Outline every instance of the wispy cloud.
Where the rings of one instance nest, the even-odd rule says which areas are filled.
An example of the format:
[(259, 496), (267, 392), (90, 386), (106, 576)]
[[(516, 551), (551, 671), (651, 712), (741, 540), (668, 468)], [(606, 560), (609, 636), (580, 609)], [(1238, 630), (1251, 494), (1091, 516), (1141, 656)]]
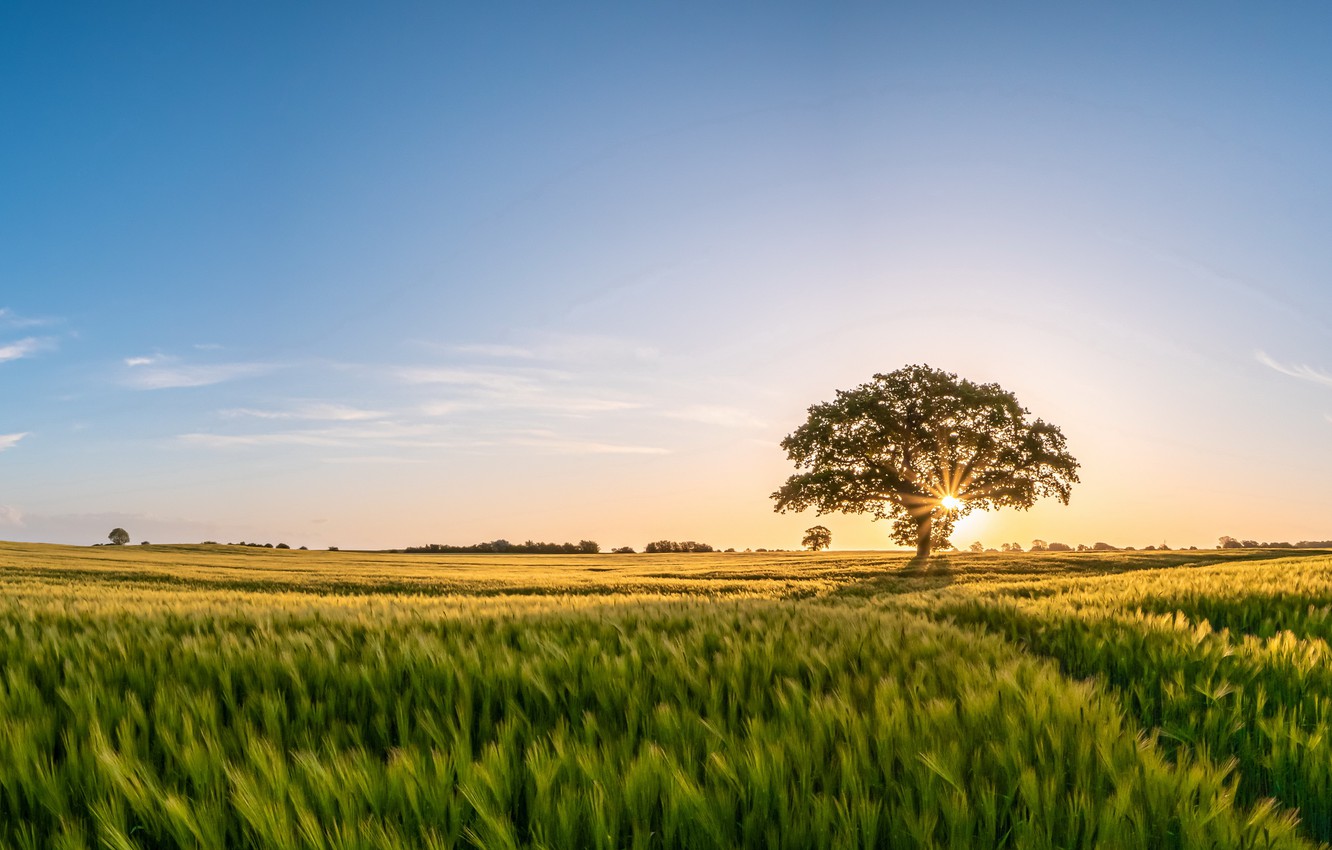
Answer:
[(0, 526), (19, 527), (24, 526), (24, 518), (23, 514), (18, 508), (8, 505), (0, 505)]
[(29, 435), (27, 431), (21, 433), (7, 434), (0, 434), (0, 452), (14, 447), (24, 438)]
[(404, 368), (397, 373), (400, 380), (408, 384), (449, 387), (453, 395), (424, 402), (419, 410), (427, 415), (439, 417), (480, 410), (523, 410), (549, 414), (579, 416), (642, 408), (640, 403), (593, 390), (579, 389), (574, 375), (565, 371), (546, 369), (480, 369), (465, 367)]
[(547, 431), (530, 431), (521, 433), (506, 441), (509, 445), (538, 449), (561, 454), (591, 454), (595, 455), (612, 454), (662, 455), (670, 453), (668, 449), (653, 446), (631, 445), (591, 440), (570, 439), (556, 433)]
[(125, 360), (126, 366), (131, 370), (125, 382), (130, 387), (142, 390), (152, 390), (206, 386), (268, 373), (275, 368), (270, 364), (258, 363), (184, 364), (161, 355), (156, 355), (149, 357), (132, 357)]
[(454, 346), (453, 350), (459, 353), (479, 355), (483, 357), (519, 359), (529, 360), (536, 359), (541, 356), (534, 349), (508, 345), (492, 344), (471, 344)]
[(4, 362), (29, 357), (45, 346), (46, 342), (33, 336), (14, 342), (0, 345), (0, 362)]
[(349, 448), (369, 446), (414, 447), (426, 447), (449, 444), (441, 441), (438, 429), (432, 425), (389, 422), (371, 422), (361, 426), (341, 426), (246, 434), (223, 434), (200, 432), (182, 434), (178, 438), (181, 442), (211, 448), (226, 448), (288, 445), (333, 448)]
[(475, 343), (446, 345), (425, 341), (416, 342), (421, 347), (450, 354), (495, 360), (541, 361), (563, 364), (611, 364), (638, 361), (657, 361), (662, 356), (656, 348), (631, 339), (587, 334), (543, 334), (526, 344), (517, 345), (498, 343)]
[(1323, 371), (1306, 364), (1285, 364), (1278, 362), (1259, 349), (1255, 354), (1257, 361), (1278, 372), (1291, 377), (1327, 386), (1332, 387), (1332, 374)]
[(288, 432), (239, 435), (232, 435), (209, 433), (187, 433), (177, 437), (181, 442), (202, 447), (220, 449), (280, 445), (288, 445), (326, 447), (341, 447), (349, 444), (345, 441), (334, 437), (311, 432)]
[(342, 422), (366, 421), (380, 419), (388, 416), (386, 412), (327, 403), (313, 403), (290, 409), (282, 410), (266, 410), (247, 408), (230, 409), (221, 411), (222, 416), (237, 418), (253, 418), (269, 420), (327, 421)]
[(401, 369), (397, 373), (398, 379), (409, 384), (440, 384), (476, 388), (497, 392), (527, 391), (546, 383), (568, 381), (572, 376), (567, 372), (545, 369), (504, 370), (500, 369), (480, 369), (468, 367), (418, 367)]
[(0, 326), (14, 328), (40, 327), (55, 324), (57, 320), (48, 318), (23, 317), (16, 314), (11, 310), (4, 308), (0, 308)]
[(360, 456), (341, 456), (324, 458), (323, 462), (334, 464), (367, 464), (372, 465), (395, 464), (408, 464), (418, 462), (411, 458), (391, 455), (375, 455), (371, 456), (364, 455)]
[(744, 410), (729, 406), (695, 405), (672, 411), (668, 411), (665, 415), (669, 418), (729, 428), (758, 428), (765, 427), (766, 423)]

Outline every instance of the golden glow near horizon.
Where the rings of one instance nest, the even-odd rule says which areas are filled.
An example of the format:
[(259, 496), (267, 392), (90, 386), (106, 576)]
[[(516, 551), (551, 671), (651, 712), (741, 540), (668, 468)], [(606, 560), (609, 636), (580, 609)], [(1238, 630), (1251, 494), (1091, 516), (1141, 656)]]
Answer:
[(952, 511), (959, 509), (963, 504), (961, 500), (950, 494), (944, 496), (941, 501), (942, 506), (947, 510)]

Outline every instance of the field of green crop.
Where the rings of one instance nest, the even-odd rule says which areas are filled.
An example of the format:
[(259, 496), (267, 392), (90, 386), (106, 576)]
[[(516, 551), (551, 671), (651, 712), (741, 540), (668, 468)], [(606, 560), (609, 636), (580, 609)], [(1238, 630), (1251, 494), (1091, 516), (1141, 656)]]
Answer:
[(940, 556), (923, 565), (886, 553), (534, 556), (442, 556), (286, 551), (221, 546), (77, 548), (0, 543), (0, 848), (823, 848), (1318, 847), (1332, 838), (1332, 553), (1311, 551), (1140, 552)]

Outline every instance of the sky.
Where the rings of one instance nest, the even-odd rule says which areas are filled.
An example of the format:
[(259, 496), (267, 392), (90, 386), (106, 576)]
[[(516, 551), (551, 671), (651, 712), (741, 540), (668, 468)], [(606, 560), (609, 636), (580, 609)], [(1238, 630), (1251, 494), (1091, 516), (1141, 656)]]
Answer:
[(859, 516), (774, 513), (770, 496), (794, 470), (779, 444), (814, 404), (904, 364), (923, 363), (1010, 390), (1034, 415), (1060, 426), (1083, 469), (1070, 501), (966, 517), (953, 542), (1212, 546), (1220, 535), (1267, 540), (1332, 539), (1332, 159), (1332, 9), (1316, 4), (976, 4), (15, 3), (0, 7), (0, 539), (92, 544), (120, 525), (138, 542), (253, 541), (364, 549), (489, 540), (597, 540), (604, 548), (686, 538), (724, 547), (798, 548), (805, 527), (826, 524), (836, 549), (891, 548), (887, 525)]

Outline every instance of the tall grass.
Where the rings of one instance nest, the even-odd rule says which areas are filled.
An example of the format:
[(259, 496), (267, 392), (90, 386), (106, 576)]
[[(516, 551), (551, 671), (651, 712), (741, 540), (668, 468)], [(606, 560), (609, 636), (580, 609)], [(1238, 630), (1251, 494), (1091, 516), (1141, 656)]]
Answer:
[[(1130, 583), (1138, 563), (953, 559), (947, 588), (929, 594), (875, 595), (885, 565), (911, 583), (915, 567), (883, 557), (748, 560), (670, 561), (494, 562), (494, 577), (475, 564), (405, 565), (353, 554), (343, 575), (332, 553), (270, 553), (278, 577), (260, 575), (262, 558), (234, 565), (235, 554), (162, 549), (140, 569), (124, 552), (0, 548), (0, 848), (807, 847), (1304, 847), (1323, 834), (1303, 800), (1259, 775), (1299, 784), (1308, 797), (1326, 793), (1312, 718), (1325, 717), (1320, 654), (1300, 656), (1308, 641), (1230, 641), (1180, 615), (1138, 612)], [(1238, 717), (1304, 736), (1250, 733), (1252, 752), (1219, 746)], [(1260, 686), (1288, 709), (1235, 715), (1231, 704), (1257, 699)], [(1251, 665), (1252, 680), (1213, 674), (1234, 657)], [(1132, 696), (1125, 683), (1156, 675), (1158, 695)], [(1114, 652), (1137, 653), (1141, 667), (1111, 666)], [(1212, 702), (1183, 711), (1191, 687)], [(1302, 822), (1263, 796), (1301, 807)], [(915, 587), (939, 587), (937, 568)]]

